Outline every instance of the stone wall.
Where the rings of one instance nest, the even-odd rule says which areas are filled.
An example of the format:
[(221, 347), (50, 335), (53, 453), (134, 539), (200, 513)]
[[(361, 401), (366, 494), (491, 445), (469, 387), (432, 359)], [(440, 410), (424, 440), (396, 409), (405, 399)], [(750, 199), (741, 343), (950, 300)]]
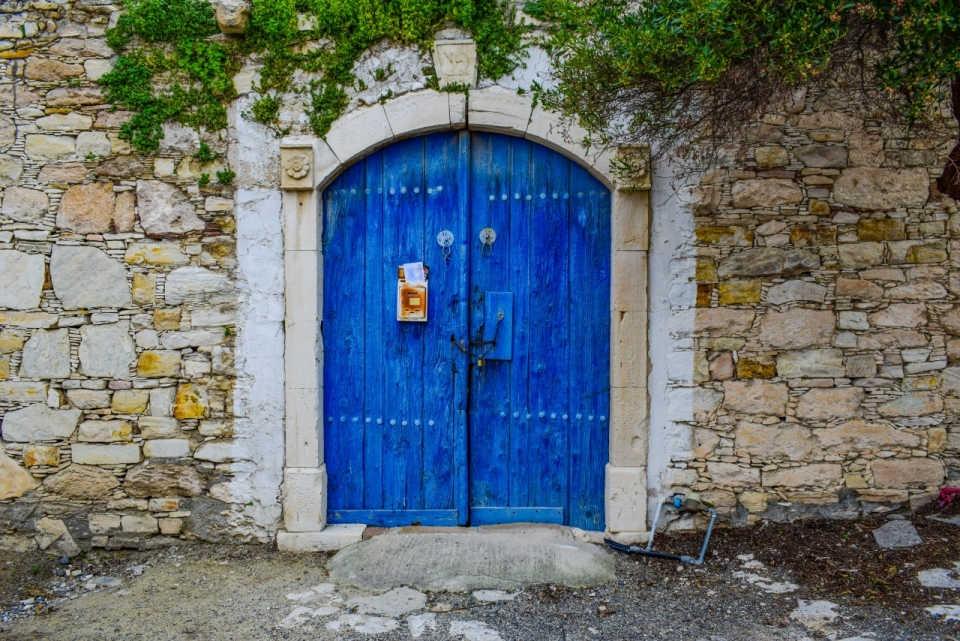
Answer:
[[(236, 229), (233, 186), (197, 184), (201, 172), (213, 178), (222, 161), (202, 166), (194, 157), (200, 141), (194, 131), (169, 125), (157, 155), (140, 157), (117, 134), (128, 115), (104, 104), (96, 80), (112, 67), (113, 53), (103, 40), (104, 29), (118, 18), (117, 7), (101, 0), (4, 3), (0, 17), (0, 413), (4, 451), (0, 452), (0, 546), (40, 546), (67, 551), (71, 545), (117, 547), (170, 544), (180, 538), (268, 540), (272, 532), (244, 517), (255, 501), (240, 503), (230, 482), (246, 463), (235, 461), (233, 394), (237, 304)], [(229, 140), (218, 133), (204, 140), (225, 159)]]
[(933, 181), (939, 174), (944, 153), (882, 132), (879, 123), (861, 121), (847, 102), (835, 97), (803, 95), (789, 112), (768, 115), (751, 130), (744, 157), (733, 156), (702, 176), (692, 195), (695, 224), (695, 325), (689, 344), (692, 369), (674, 376), (674, 386), (691, 388), (690, 452), (674, 456), (663, 480), (667, 487), (700, 489), (736, 524), (751, 524), (761, 517), (788, 519), (813, 513), (847, 516), (927, 501), (946, 479), (960, 477), (960, 365), (960, 242), (960, 217), (952, 200), (938, 194)]

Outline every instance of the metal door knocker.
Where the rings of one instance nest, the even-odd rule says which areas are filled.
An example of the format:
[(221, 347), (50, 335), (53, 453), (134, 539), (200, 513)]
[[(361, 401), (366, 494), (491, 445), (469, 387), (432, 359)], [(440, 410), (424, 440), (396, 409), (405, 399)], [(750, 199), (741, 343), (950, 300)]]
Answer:
[(449, 261), (450, 259), (451, 247), (455, 239), (453, 234), (448, 230), (442, 230), (437, 236), (437, 243), (442, 249), (442, 254), (445, 261)]
[(481, 252), (483, 256), (488, 256), (492, 254), (493, 245), (496, 241), (497, 235), (495, 231), (491, 228), (485, 228), (479, 233), (479, 238), (482, 245)]

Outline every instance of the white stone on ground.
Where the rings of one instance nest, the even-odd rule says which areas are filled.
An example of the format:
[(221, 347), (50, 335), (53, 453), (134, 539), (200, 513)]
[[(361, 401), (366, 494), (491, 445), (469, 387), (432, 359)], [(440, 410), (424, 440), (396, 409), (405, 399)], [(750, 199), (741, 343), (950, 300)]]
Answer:
[(398, 622), (394, 619), (358, 614), (351, 614), (347, 615), (343, 615), (337, 620), (326, 623), (326, 628), (333, 630), (339, 630), (344, 623), (349, 626), (355, 631), (366, 634), (379, 634), (395, 630), (398, 626)]
[(763, 569), (765, 566), (759, 561), (754, 559), (754, 554), (746, 554), (744, 555), (738, 555), (737, 558), (742, 562), (741, 566), (745, 569)]
[(810, 601), (798, 600), (798, 607), (790, 613), (789, 617), (806, 627), (824, 634), (828, 634), (832, 631), (829, 625), (840, 615), (835, 610), (837, 604), (822, 600)]
[(449, 633), (450, 637), (462, 637), (469, 641), (504, 641), (497, 631), (480, 622), (474, 621), (463, 621), (455, 620), (450, 623)]
[(359, 613), (364, 614), (375, 614), (393, 617), (400, 616), (424, 608), (426, 603), (426, 595), (418, 591), (405, 587), (399, 587), (382, 594), (374, 596), (352, 598), (347, 602), (348, 606), (356, 606)]
[[(335, 589), (334, 584), (329, 583), (325, 583), (309, 588), (307, 591), (299, 593), (290, 593), (285, 596), (290, 600), (311, 602), (321, 599), (325, 599), (330, 600)], [(335, 598), (339, 601), (339, 596)]]
[(943, 618), (947, 621), (953, 620), (960, 621), (960, 605), (939, 605), (925, 608), (935, 618)]
[(798, 589), (798, 585), (787, 582), (775, 582), (768, 578), (752, 573), (738, 571), (733, 574), (735, 578), (745, 579), (749, 583), (758, 587), (767, 593), (776, 594), (782, 594), (791, 592)]
[(923, 587), (953, 589), (960, 588), (960, 579), (957, 578), (960, 573), (960, 563), (955, 563), (955, 568), (952, 570), (941, 568), (926, 570), (919, 572), (918, 578)]
[(475, 590), (472, 594), (475, 599), (482, 602), (512, 601), (518, 596), (519, 592), (510, 593), (500, 590)]
[(407, 621), (411, 636), (417, 638), (423, 635), (428, 629), (432, 632), (437, 630), (436, 615), (432, 612), (419, 615), (412, 615), (407, 618)]
[(922, 540), (913, 524), (909, 521), (903, 520), (892, 520), (885, 523), (880, 527), (873, 531), (873, 535), (878, 545), (882, 548), (890, 549), (888, 548), (911, 547), (921, 544)]

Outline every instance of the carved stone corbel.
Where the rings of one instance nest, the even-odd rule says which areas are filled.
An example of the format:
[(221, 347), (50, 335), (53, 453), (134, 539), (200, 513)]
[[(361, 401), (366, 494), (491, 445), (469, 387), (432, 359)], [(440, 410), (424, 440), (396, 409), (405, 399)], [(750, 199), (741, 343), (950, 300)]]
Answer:
[(476, 43), (472, 40), (437, 40), (434, 45), (433, 56), (436, 73), (441, 87), (453, 84), (460, 84), (475, 88), (477, 80), (477, 50)]
[(281, 145), (281, 189), (288, 190), (311, 190), (315, 188), (314, 178), (315, 162), (313, 145), (299, 143)]
[(650, 148), (646, 145), (625, 145), (618, 148), (614, 159), (611, 163), (611, 168), (616, 181), (617, 189), (623, 191), (642, 191), (651, 189)]

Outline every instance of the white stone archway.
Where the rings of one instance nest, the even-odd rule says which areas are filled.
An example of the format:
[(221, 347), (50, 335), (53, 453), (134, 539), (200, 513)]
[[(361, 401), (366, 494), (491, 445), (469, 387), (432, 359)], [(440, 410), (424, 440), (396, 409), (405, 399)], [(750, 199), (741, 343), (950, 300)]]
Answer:
[(611, 373), (610, 452), (606, 464), (605, 507), (608, 532), (630, 539), (646, 531), (647, 489), (646, 477), (648, 432), (647, 277), (649, 234), (649, 172), (625, 182), (610, 167), (616, 153), (591, 151), (576, 142), (584, 138), (580, 132), (565, 133), (558, 116), (533, 105), (530, 98), (495, 86), (462, 94), (421, 90), (374, 106), (359, 108), (337, 120), (325, 138), (291, 137), (281, 141), (281, 176), (285, 279), (285, 456), (283, 490), (283, 524), (277, 540), (281, 551), (329, 551), (360, 540), (363, 524), (326, 526), (326, 476), (321, 415), (323, 358), (319, 324), (322, 314), (322, 261), (318, 222), (321, 190), (344, 168), (377, 149), (405, 138), (432, 132), (468, 128), (524, 137), (557, 151), (579, 163), (612, 190)]

